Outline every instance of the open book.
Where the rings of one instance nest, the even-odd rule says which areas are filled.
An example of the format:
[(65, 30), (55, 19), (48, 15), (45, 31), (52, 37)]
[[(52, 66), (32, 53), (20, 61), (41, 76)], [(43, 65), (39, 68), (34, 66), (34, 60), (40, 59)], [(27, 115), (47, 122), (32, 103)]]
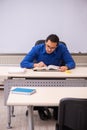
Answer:
[(51, 71), (49, 70), (56, 71), (54, 70), (58, 71), (59, 67), (60, 66), (50, 65), (49, 66), (41, 67), (36, 67), (32, 69), (35, 71)]
[(21, 94), (30, 95), (36, 92), (36, 89), (25, 87), (14, 87), (16, 88), (12, 88), (11, 91), (12, 93)]

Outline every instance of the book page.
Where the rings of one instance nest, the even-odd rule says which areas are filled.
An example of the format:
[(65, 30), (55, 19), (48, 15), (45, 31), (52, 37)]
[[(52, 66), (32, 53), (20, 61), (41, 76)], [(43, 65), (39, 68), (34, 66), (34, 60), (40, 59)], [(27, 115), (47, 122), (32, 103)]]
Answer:
[(58, 70), (59, 68), (59, 66), (51, 65), (43, 67), (36, 67), (32, 69), (35, 71), (47, 71), (54, 70)]
[(51, 65), (49, 65), (48, 68), (48, 70), (58, 70), (59, 68), (59, 66)]

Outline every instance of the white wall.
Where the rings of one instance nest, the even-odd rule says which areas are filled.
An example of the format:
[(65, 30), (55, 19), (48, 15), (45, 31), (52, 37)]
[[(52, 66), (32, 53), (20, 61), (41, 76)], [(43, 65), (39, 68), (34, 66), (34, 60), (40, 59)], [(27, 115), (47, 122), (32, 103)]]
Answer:
[(71, 52), (86, 52), (87, 54), (87, 0), (0, 0), (0, 53), (27, 53), (38, 39), (45, 39), (49, 34), (53, 33), (57, 34), (60, 38), (60, 40), (65, 41), (67, 44), (70, 51)]

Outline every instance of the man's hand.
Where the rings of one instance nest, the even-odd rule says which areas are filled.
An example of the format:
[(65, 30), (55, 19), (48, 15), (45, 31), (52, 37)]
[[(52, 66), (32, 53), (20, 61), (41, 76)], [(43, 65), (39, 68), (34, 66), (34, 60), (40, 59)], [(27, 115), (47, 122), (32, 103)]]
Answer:
[(35, 62), (34, 67), (45, 67), (47, 65), (43, 63), (45, 62), (38, 62), (40, 63), (36, 63)]
[(68, 68), (67, 66), (60, 66), (59, 69), (59, 71), (63, 72), (69, 69)]

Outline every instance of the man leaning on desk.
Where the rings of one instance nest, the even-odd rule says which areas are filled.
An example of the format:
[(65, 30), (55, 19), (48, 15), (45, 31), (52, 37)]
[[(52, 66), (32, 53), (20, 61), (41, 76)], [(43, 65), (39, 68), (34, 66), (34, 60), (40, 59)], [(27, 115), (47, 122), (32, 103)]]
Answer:
[[(22, 66), (20, 67), (27, 68), (42, 67), (50, 65), (54, 65), (58, 66), (58, 70), (62, 72), (63, 72), (69, 69), (75, 68), (75, 63), (71, 55), (66, 46), (66, 45), (59, 41), (59, 37), (57, 35), (53, 34), (50, 35), (46, 38), (45, 42), (41, 42), (41, 44), (39, 44), (33, 47), (32, 48), (29, 52), (24, 58), (20, 64)], [(38, 110), (39, 114), (41, 119), (45, 120), (50, 118), (50, 116), (49, 116), (43, 111), (44, 109), (43, 107), (39, 107)], [(57, 109), (59, 109), (54, 107), (53, 114), (53, 116), (56, 120), (57, 116)]]

